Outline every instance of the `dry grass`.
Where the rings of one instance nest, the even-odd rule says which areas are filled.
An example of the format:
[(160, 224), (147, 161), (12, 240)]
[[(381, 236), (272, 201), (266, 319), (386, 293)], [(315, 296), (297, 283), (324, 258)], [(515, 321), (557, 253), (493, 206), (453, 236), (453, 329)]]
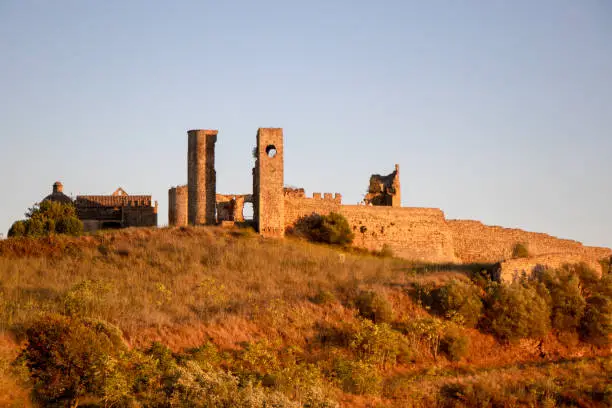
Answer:
[[(0, 398), (0, 406), (9, 406), (4, 401), (25, 401), (26, 392), (8, 372), (6, 363), (18, 353), (16, 343), (6, 340), (9, 335), (19, 339), (25, 327), (44, 312), (59, 312), (106, 320), (120, 327), (131, 347), (145, 347), (155, 339), (178, 351), (210, 341), (223, 350), (239, 349), (242, 343), (263, 339), (281, 348), (289, 345), (302, 347), (306, 359), (325, 368), (343, 346), (332, 342), (335, 349), (321, 339), (324, 333), (339, 335), (357, 321), (354, 300), (361, 290), (373, 290), (383, 295), (393, 305), (395, 326), (431, 316), (411, 295), (412, 285), (441, 284), (450, 279), (467, 279), (471, 267), (447, 265), (417, 265), (405, 260), (376, 257), (366, 253), (346, 252), (297, 240), (266, 240), (247, 230), (228, 230), (217, 228), (166, 228), (162, 229), (131, 229), (76, 238), (17, 239), (0, 242), (0, 341), (0, 389), (11, 390)], [(546, 366), (523, 369), (516, 365), (542, 361), (537, 342), (502, 346), (487, 334), (465, 329), (471, 340), (470, 354), (460, 363), (452, 363), (431, 353), (427, 344), (417, 341), (412, 343), (412, 360), (384, 370), (385, 390), (381, 396), (354, 396), (337, 391), (344, 406), (408, 405), (424, 389), (437, 394), (451, 376), (462, 381), (496, 378), (505, 382), (510, 375), (518, 385), (521, 380), (546, 371)], [(544, 344), (550, 359), (609, 355), (609, 350), (597, 351), (585, 346), (561, 346), (552, 335)], [(604, 375), (607, 371), (589, 362), (583, 369)], [(321, 292), (330, 293), (329, 301), (319, 304), (313, 300)], [(568, 366), (551, 362), (553, 369), (565, 373)]]

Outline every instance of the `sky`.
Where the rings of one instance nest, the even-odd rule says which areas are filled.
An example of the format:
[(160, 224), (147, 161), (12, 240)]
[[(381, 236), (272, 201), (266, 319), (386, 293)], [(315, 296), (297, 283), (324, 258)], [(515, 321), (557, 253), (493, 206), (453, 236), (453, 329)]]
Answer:
[(607, 0), (490, 0), (373, 1), (349, 0), (272, 1), (0, 0), (0, 233), (4, 233), (34, 203), (50, 193), (53, 182), (60, 180), (67, 194), (111, 194), (119, 185), (131, 194), (151, 194), (159, 203), (159, 225), (167, 224), (167, 188), (187, 183), (187, 129), (219, 129), (216, 151), (217, 192), (224, 193), (251, 193), (252, 152), (258, 127), (283, 127), (285, 142), (285, 183), (311, 192), (341, 192), (345, 204), (355, 204), (363, 198), (371, 173), (387, 174), (400, 164), (403, 206), (441, 208), (449, 219), (474, 219), (489, 224), (541, 232), (591, 245), (612, 246), (612, 3)]

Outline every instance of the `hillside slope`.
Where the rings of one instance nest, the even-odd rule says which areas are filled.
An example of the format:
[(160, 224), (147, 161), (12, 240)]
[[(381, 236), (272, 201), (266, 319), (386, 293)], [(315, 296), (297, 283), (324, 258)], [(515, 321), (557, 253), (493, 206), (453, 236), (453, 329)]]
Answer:
[[(597, 348), (579, 341), (575, 335), (558, 336), (553, 332), (537, 338), (502, 343), (484, 330), (468, 327), (455, 320), (448, 320), (425, 305), (419, 295), (454, 279), (468, 284), (470, 278), (479, 279), (480, 265), (416, 265), (404, 260), (377, 257), (363, 252), (348, 252), (295, 240), (266, 240), (245, 229), (195, 228), (131, 229), (76, 238), (59, 237), (8, 240), (0, 242), (0, 385), (8, 390), (0, 400), (28, 406), (28, 393), (32, 386), (23, 371), (10, 364), (24, 344), (25, 329), (44, 314), (57, 313), (76, 319), (95, 318), (118, 326), (130, 350), (145, 350), (156, 340), (178, 355), (197, 355), (189, 349), (205, 346), (214, 351), (205, 362), (234, 375), (243, 383), (262, 384), (264, 392), (279, 392), (287, 398), (305, 404), (315, 387), (320, 397), (309, 406), (368, 406), (429, 406), (508, 401), (514, 404), (578, 403), (587, 401), (587, 406), (605, 406), (612, 401), (612, 392), (607, 385), (612, 367), (609, 347)], [(467, 346), (457, 357), (439, 344), (451, 329)]]

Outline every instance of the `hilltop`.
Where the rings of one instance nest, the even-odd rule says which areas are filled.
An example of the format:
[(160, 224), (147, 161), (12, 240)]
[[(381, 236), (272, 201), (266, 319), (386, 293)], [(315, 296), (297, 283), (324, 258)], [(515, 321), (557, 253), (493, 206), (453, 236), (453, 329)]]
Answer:
[[(129, 229), (78, 237), (23, 238), (0, 241), (0, 388), (8, 390), (0, 399), (0, 405), (27, 406), (32, 383), (28, 382), (25, 368), (9, 364), (24, 346), (28, 327), (43, 316), (53, 312), (74, 319), (96, 319), (117, 327), (127, 349), (160, 359), (151, 349), (153, 341), (170, 349), (177, 374), (186, 372), (189, 361), (196, 361), (200, 370), (229, 373), (244, 393), (244, 383), (260, 395), (289, 403), (296, 400), (307, 406), (444, 406), (458, 404), (583, 404), (606, 407), (612, 398), (606, 379), (612, 371), (609, 346), (598, 347), (580, 339), (576, 331), (563, 332), (546, 325), (546, 331), (507, 339), (481, 321), (486, 320), (493, 283), (487, 280), (487, 265), (422, 264), (360, 250), (335, 248), (292, 239), (265, 239), (248, 229), (209, 227), (182, 227), (155, 229)], [(440, 287), (466, 289), (466, 298), (483, 298), (484, 304), (466, 313), (462, 305), (446, 315), (436, 308)]]

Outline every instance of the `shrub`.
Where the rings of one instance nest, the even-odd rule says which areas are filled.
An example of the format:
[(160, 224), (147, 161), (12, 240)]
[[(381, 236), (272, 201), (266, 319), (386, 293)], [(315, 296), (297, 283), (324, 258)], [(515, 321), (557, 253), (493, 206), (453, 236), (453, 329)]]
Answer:
[(527, 244), (525, 243), (516, 243), (513, 248), (512, 251), (512, 257), (515, 258), (526, 258), (530, 256), (530, 255)]
[(303, 236), (312, 241), (326, 243), (334, 245), (347, 245), (352, 243), (354, 236), (345, 217), (340, 214), (333, 212), (327, 215), (314, 214), (304, 217), (297, 221), (295, 228), (296, 233)]
[(546, 301), (538, 292), (537, 288), (530, 286), (524, 286), (518, 283), (510, 285), (501, 285), (494, 287), (487, 302), (489, 306), (486, 311), (484, 325), (499, 339), (505, 341), (511, 341), (527, 337), (531, 338), (543, 336), (550, 330), (550, 308)]
[(452, 361), (459, 361), (468, 354), (470, 343), (470, 339), (457, 328), (450, 327), (445, 333), (440, 342), (440, 350)]
[(580, 279), (577, 275), (565, 269), (555, 271), (544, 271), (541, 276), (540, 280), (544, 283), (550, 295), (552, 327), (562, 332), (574, 332), (579, 328), (581, 319), (584, 313), (586, 303), (581, 291)]
[(599, 293), (596, 293), (588, 299), (584, 315), (581, 321), (580, 333), (583, 341), (599, 346), (605, 346), (610, 344), (610, 334), (612, 334), (612, 298)]
[(481, 316), (483, 306), (478, 287), (472, 284), (453, 279), (441, 287), (432, 292), (432, 307), (440, 314), (451, 320), (469, 327), (475, 327)]
[(319, 290), (315, 296), (311, 299), (312, 302), (319, 305), (323, 305), (332, 303), (336, 301), (336, 297), (332, 292), (325, 290)]
[(381, 294), (371, 291), (364, 291), (357, 296), (355, 303), (360, 315), (377, 323), (389, 322), (393, 320), (393, 308), (387, 299)]
[(349, 344), (349, 348), (356, 353), (359, 358), (365, 361), (385, 366), (389, 364), (395, 364), (399, 355), (407, 350), (407, 346), (403, 342), (402, 337), (399, 333), (395, 331), (386, 323), (376, 324), (368, 320), (360, 320), (359, 324)]
[(43, 202), (29, 209), (26, 215), (27, 219), (15, 222), (9, 231), (8, 236), (10, 237), (27, 236), (38, 237), (57, 233), (58, 234), (81, 235), (83, 231), (83, 225), (76, 215), (76, 210), (73, 204), (48, 201)]
[(27, 227), (26, 221), (21, 220), (19, 221), (15, 221), (11, 227), (8, 232), (8, 237), (21, 237), (26, 235)]
[[(109, 386), (117, 384), (117, 379), (121, 377), (121, 361), (126, 348), (122, 342), (119, 330), (101, 321), (74, 319), (58, 315), (48, 315), (35, 322), (26, 332), (27, 344), (22, 354), (34, 383), (34, 397), (44, 405), (67, 404), (74, 406), (81, 397), (88, 395), (107, 397)], [(113, 396), (122, 396), (129, 392), (125, 387), (121, 393), (114, 389)]]
[(353, 361), (340, 358), (335, 360), (334, 365), (334, 376), (342, 389), (346, 392), (357, 394), (367, 394), (374, 395), (380, 392), (382, 384), (382, 379), (376, 367), (370, 363), (363, 361)]

